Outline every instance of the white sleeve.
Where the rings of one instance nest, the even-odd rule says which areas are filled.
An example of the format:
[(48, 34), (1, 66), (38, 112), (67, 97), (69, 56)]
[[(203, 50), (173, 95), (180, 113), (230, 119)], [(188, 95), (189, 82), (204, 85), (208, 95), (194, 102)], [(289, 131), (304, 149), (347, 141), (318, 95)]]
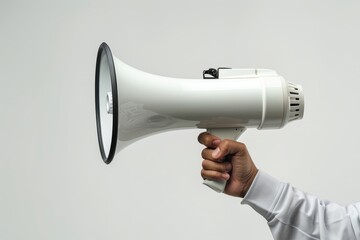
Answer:
[(309, 195), (287, 184), (280, 182), (264, 172), (259, 171), (251, 187), (241, 203), (249, 205), (266, 219), (275, 240), (307, 240), (311, 239), (338, 240), (360, 240), (360, 203), (354, 204), (344, 207), (328, 201), (321, 200), (314, 196)]

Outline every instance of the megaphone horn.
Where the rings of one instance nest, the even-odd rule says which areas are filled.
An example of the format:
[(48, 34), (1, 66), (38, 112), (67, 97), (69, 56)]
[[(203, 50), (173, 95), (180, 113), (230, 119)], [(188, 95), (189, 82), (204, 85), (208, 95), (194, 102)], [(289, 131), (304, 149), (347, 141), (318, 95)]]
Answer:
[[(211, 69), (203, 71), (203, 79), (183, 79), (160, 76), (144, 72), (128, 65), (113, 56), (109, 47), (106, 43), (102, 43), (99, 48), (96, 61), (95, 92), (96, 117), (98, 138), (101, 156), (105, 163), (109, 164), (117, 153), (130, 144), (149, 135), (165, 131), (189, 128), (201, 128), (206, 129), (221, 138), (236, 139), (248, 128), (268, 129), (273, 128), (280, 128), (289, 122), (303, 117), (304, 109), (304, 100), (302, 86), (288, 82), (274, 71), (266, 69), (231, 69), (227, 68)], [(226, 182), (218, 182), (208, 181), (204, 183), (220, 193), (224, 189)]]

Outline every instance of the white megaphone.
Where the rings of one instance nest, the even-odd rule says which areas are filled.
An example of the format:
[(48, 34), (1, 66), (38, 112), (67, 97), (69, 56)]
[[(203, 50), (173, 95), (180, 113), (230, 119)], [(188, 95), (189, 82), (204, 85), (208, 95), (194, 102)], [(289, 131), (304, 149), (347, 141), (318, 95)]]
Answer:
[[(109, 164), (120, 150), (132, 143), (149, 135), (170, 130), (190, 128), (203, 128), (223, 139), (236, 139), (248, 128), (266, 129), (282, 127), (289, 122), (303, 117), (304, 107), (304, 100), (302, 86), (288, 82), (274, 71), (265, 69), (232, 69), (224, 68), (204, 70), (202, 79), (182, 79), (159, 76), (141, 71), (126, 64), (113, 56), (109, 47), (106, 43), (102, 43), (99, 48), (96, 62), (95, 95), (96, 115), (98, 139), (101, 155), (105, 163)], [(205, 180), (204, 184), (221, 193), (224, 189), (227, 182), (223, 181), (217, 182)]]

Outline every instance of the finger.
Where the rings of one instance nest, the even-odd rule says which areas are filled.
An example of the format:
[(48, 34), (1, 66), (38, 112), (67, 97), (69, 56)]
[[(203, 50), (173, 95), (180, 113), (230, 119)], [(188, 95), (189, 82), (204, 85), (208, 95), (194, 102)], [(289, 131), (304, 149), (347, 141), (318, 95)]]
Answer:
[(216, 148), (220, 142), (221, 141), (219, 137), (213, 135), (207, 132), (202, 132), (198, 137), (198, 142), (210, 148)]
[(226, 140), (221, 141), (218, 146), (212, 153), (212, 159), (218, 160), (216, 159), (222, 159), (228, 155), (241, 154), (239, 155), (245, 154), (247, 150), (245, 144), (238, 142), (226, 139)]
[(219, 163), (204, 159), (202, 163), (202, 166), (204, 170), (208, 170), (220, 172), (224, 173), (229, 172), (232, 170), (232, 166), (230, 162), (227, 162)]
[(203, 159), (207, 159), (210, 160), (215, 161), (217, 160), (212, 157), (212, 152), (213, 154), (214, 149), (206, 148), (202, 150), (201, 155)]
[(202, 169), (201, 171), (201, 175), (203, 179), (213, 180), (217, 181), (222, 180), (227, 180), (231, 177), (230, 176), (228, 173), (224, 173), (215, 171), (207, 170)]
[(218, 162), (222, 162), (226, 159), (224, 158), (214, 158), (213, 155), (214, 149), (206, 148), (202, 150), (201, 155), (203, 159), (205, 159)]

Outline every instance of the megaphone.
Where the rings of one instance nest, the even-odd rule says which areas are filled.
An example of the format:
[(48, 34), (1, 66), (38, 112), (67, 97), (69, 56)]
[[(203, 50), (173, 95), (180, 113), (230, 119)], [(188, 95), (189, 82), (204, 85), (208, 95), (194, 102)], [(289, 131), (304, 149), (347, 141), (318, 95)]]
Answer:
[[(113, 56), (109, 47), (106, 43), (102, 43), (98, 50), (96, 63), (95, 88), (95, 100), (98, 141), (101, 155), (105, 163), (109, 164), (117, 153), (129, 145), (143, 138), (153, 134), (171, 130), (191, 128), (197, 128), (206, 129), (213, 134), (226, 139), (237, 139), (247, 128), (268, 129), (280, 128), (289, 122), (302, 118), (304, 111), (304, 99), (302, 86), (288, 82), (274, 71), (266, 69), (237, 69), (223, 68), (203, 70), (203, 79), (184, 79), (160, 76), (141, 71), (130, 66)], [(205, 180), (204, 184), (219, 192), (224, 190), (226, 182)]]

